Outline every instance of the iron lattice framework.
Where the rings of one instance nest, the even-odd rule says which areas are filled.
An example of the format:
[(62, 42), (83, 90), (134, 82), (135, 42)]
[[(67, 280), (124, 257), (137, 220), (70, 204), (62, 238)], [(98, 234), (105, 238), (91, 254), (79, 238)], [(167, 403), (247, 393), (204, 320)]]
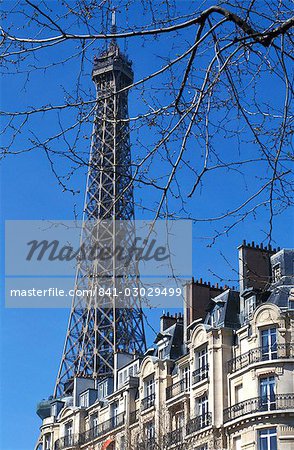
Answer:
[[(81, 243), (87, 246), (97, 243), (115, 249), (119, 233), (117, 229), (119, 222), (124, 224), (120, 245), (124, 245), (134, 234), (134, 209), (128, 115), (128, 86), (133, 82), (133, 74), (130, 63), (120, 51), (116, 43), (112, 42), (107, 51), (94, 61), (93, 78), (97, 91), (97, 103), (89, 166)], [(58, 397), (63, 395), (74, 376), (90, 377), (98, 381), (114, 374), (115, 367), (115, 354), (119, 352), (142, 353), (146, 350), (142, 311), (139, 297), (132, 295), (133, 287), (137, 285), (138, 279), (129, 275), (136, 272), (136, 267), (121, 268), (116, 258), (106, 261), (95, 260), (90, 264), (81, 259), (78, 264), (76, 276), (75, 291), (89, 289), (97, 292), (90, 300), (74, 295), (63, 354), (53, 396)], [(112, 295), (114, 287), (119, 292), (125, 292), (126, 287), (131, 294), (127, 299)], [(99, 295), (100, 288), (109, 294)]]

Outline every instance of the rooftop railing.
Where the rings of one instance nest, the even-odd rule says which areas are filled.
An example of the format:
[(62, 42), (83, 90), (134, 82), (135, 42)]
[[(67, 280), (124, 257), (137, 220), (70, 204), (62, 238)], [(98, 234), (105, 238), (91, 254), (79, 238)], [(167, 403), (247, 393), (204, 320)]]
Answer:
[(278, 344), (274, 346), (270, 347), (265, 346), (253, 349), (232, 359), (228, 363), (228, 369), (229, 373), (233, 373), (246, 367), (257, 362), (273, 360), (288, 358), (294, 358), (294, 343), (288, 343), (286, 344)]
[(144, 398), (143, 399), (141, 403), (141, 407), (142, 411), (154, 406), (155, 402), (155, 394), (152, 394)]
[(253, 414), (258, 412), (273, 411), (294, 409), (294, 394), (277, 394), (273, 396), (269, 397), (258, 397), (246, 400), (242, 402), (236, 404), (224, 410), (224, 422), (227, 422), (249, 414)]
[(186, 429), (186, 434), (188, 435), (201, 430), (202, 429), (212, 425), (212, 417), (211, 413), (207, 413), (194, 417), (196, 418), (191, 419), (187, 422)]

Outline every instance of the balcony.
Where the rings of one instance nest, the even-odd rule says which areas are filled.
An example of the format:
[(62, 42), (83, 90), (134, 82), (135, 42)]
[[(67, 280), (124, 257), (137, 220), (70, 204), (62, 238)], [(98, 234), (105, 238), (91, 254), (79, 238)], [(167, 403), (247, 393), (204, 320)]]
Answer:
[(165, 439), (164, 437), (165, 446), (168, 447), (181, 443), (183, 439), (183, 429), (176, 429), (166, 434)]
[(255, 398), (249, 399), (234, 405), (224, 410), (224, 422), (227, 422), (249, 414), (253, 414), (259, 412), (271, 412), (275, 411), (284, 410), (294, 409), (294, 394), (277, 394), (270, 398), (257, 397)]
[(143, 399), (141, 403), (141, 410), (143, 411), (154, 406), (155, 402), (155, 394), (151, 394)]
[[(124, 413), (121, 413), (101, 423), (100, 423), (96, 426), (79, 435), (79, 445), (82, 445), (94, 440), (94, 439), (98, 438), (103, 435), (109, 433), (113, 430), (125, 424), (125, 417)], [(60, 447), (63, 448), (67, 448), (65, 447)], [(59, 446), (58, 449), (59, 450)]]
[(239, 356), (232, 359), (228, 362), (228, 369), (229, 373), (233, 373), (246, 367), (252, 364), (264, 361), (268, 361), (272, 360), (294, 358), (294, 343), (289, 343), (287, 344), (277, 344), (274, 348), (270, 349), (266, 347), (260, 347), (249, 351)]
[(159, 450), (160, 448), (158, 444), (157, 443), (155, 438), (146, 438), (146, 440), (142, 441), (137, 443), (136, 450)]
[(55, 445), (56, 445), (56, 450), (69, 449), (79, 449), (80, 445), (80, 435), (78, 434), (73, 434), (75, 435), (70, 435), (59, 438)]
[(171, 386), (169, 386), (166, 390), (166, 399), (168, 400), (188, 390), (189, 390), (189, 384), (186, 379), (182, 379)]
[(212, 417), (211, 413), (206, 413), (195, 417), (195, 418), (189, 420), (186, 427), (186, 434), (188, 435), (199, 431), (202, 429), (212, 425)]
[(206, 379), (208, 379), (208, 374), (209, 366), (208, 364), (195, 370), (192, 374), (192, 380), (193, 384), (195, 384)]

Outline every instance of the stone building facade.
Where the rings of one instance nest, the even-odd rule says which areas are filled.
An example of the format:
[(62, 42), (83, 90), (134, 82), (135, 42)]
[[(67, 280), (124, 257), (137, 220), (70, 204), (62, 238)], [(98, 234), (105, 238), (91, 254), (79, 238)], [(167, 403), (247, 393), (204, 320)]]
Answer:
[(186, 287), (184, 314), (170, 315), (166, 313), (161, 317), (160, 330), (152, 347), (143, 356), (116, 354), (118, 368), (115, 379), (106, 379), (95, 386), (93, 380), (77, 378), (69, 383), (67, 397), (45, 401), (39, 405), (38, 412), (42, 420), (40, 439), (35, 450), (61, 450), (65, 449), (94, 450), (159, 450), (170, 449), (193, 450), (289, 450), (294, 449), (294, 380), (293, 376), (294, 360), (294, 250), (273, 250), (244, 242), (239, 248), (240, 292), (227, 287), (212, 286), (208, 283), (190, 281)]

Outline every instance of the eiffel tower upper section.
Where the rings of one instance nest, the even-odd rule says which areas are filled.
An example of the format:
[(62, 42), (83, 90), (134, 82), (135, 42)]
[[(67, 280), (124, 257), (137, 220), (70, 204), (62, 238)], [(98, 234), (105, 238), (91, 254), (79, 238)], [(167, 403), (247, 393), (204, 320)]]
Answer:
[[(121, 221), (129, 224), (129, 233), (133, 233), (134, 208), (128, 111), (128, 88), (133, 82), (132, 64), (120, 50), (116, 42), (112, 41), (106, 50), (100, 56), (95, 58), (92, 77), (96, 87), (96, 96), (97, 100), (93, 131), (84, 208), (84, 223), (81, 242), (88, 245), (93, 236), (88, 230), (87, 224), (96, 225), (96, 242), (106, 244), (114, 250), (116, 243), (116, 224)], [(59, 397), (68, 392), (74, 377), (92, 378), (97, 382), (102, 379), (113, 376), (116, 367), (115, 356), (119, 353), (143, 353), (145, 349), (145, 336), (140, 299), (130, 296), (127, 307), (121, 307), (121, 300), (111, 294), (98, 298), (92, 298), (90, 303), (74, 295), (62, 359), (55, 387), (54, 397)], [(94, 261), (91, 265), (79, 261), (77, 269), (75, 287), (75, 291), (89, 288), (111, 292), (116, 288), (123, 292), (128, 288), (130, 293), (137, 281), (125, 271), (118, 275), (115, 261), (108, 262)], [(108, 226), (104, 226), (104, 220), (108, 222)]]

